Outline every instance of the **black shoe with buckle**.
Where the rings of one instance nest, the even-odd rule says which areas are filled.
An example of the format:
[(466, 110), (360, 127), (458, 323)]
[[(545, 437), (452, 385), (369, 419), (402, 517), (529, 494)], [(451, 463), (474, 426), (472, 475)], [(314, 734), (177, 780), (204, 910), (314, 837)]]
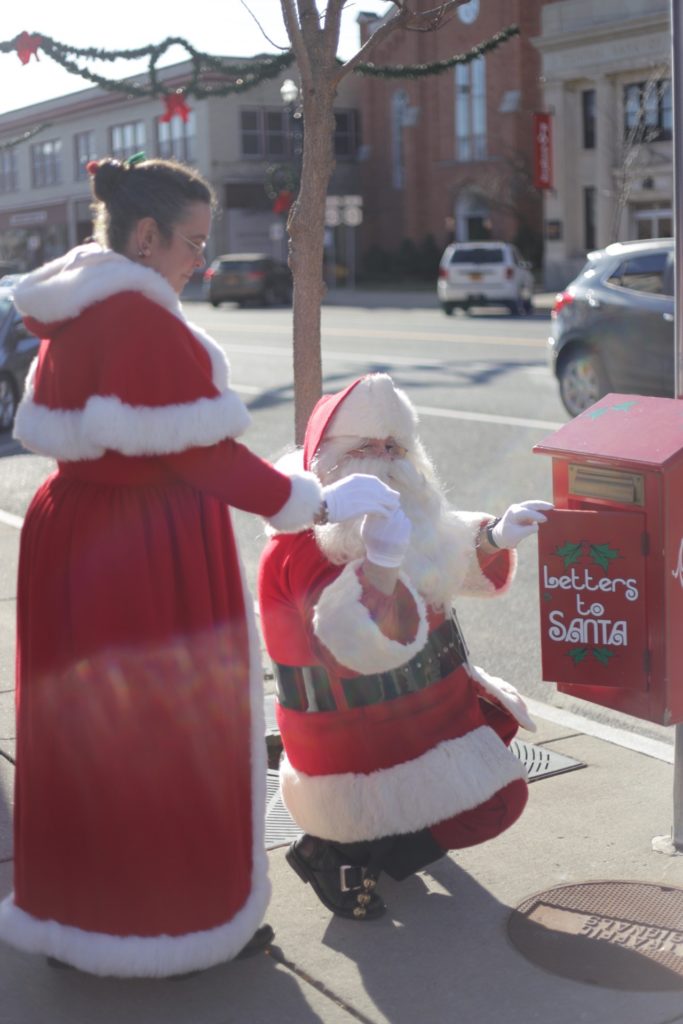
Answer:
[(330, 842), (308, 835), (304, 835), (291, 844), (286, 854), (287, 862), (305, 883), (310, 883), (322, 903), (331, 911), (339, 916), (360, 921), (376, 919), (385, 913), (386, 907), (376, 891), (377, 875), (365, 866), (346, 863), (343, 854)]

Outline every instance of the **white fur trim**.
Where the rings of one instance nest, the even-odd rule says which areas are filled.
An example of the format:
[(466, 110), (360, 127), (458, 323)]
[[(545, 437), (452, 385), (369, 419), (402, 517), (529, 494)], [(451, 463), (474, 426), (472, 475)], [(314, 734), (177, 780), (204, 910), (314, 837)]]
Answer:
[(92, 243), (77, 248), (27, 275), (16, 288), (14, 295), (16, 305), (22, 315), (29, 316), (44, 324), (73, 319), (91, 305), (124, 291), (134, 291), (143, 295), (178, 318), (191, 331), (211, 359), (213, 384), (220, 393), (229, 386), (229, 363), (221, 347), (201, 328), (188, 321), (175, 291), (162, 275), (119, 254)]
[(367, 375), (357, 384), (338, 407), (325, 433), (325, 439), (341, 436), (346, 436), (381, 439), (391, 436), (406, 448), (411, 448), (416, 438), (418, 416), (406, 394), (395, 386), (390, 376), (382, 373)]
[(268, 521), (273, 530), (283, 532), (297, 532), (311, 525), (316, 514), (320, 510), (322, 502), (322, 486), (314, 474), (302, 471), (290, 475), (292, 487), (290, 495), (286, 503), (274, 516), (270, 517)]
[(226, 924), (204, 931), (178, 936), (119, 936), (90, 932), (54, 921), (38, 919), (17, 907), (11, 894), (0, 905), (0, 939), (25, 952), (52, 956), (94, 975), (128, 977), (163, 977), (206, 968), (231, 959), (244, 947), (263, 920), (271, 895), (267, 856), (265, 850), (266, 757), (262, 667), (259, 642), (252, 600), (246, 587), (244, 569), (238, 555), (249, 642), (249, 694), (251, 706), (251, 782), (253, 817), (252, 884), (250, 894), (240, 911)]
[(91, 243), (76, 248), (27, 275), (15, 289), (14, 298), (19, 311), (45, 324), (73, 319), (90, 306), (120, 292), (129, 291), (140, 292), (178, 317), (184, 319), (179, 299), (169, 282), (160, 274), (131, 260), (120, 254)]
[(530, 716), (524, 699), (514, 686), (502, 678), (492, 676), (479, 667), (468, 663), (467, 670), (470, 675), (481, 687), (485, 691), (493, 697), (508, 710), (522, 727), (528, 731), (535, 732), (537, 728), (536, 724)]
[[(476, 543), (481, 522), (494, 519), (490, 514), (482, 512), (451, 512), (448, 525), (453, 527), (455, 538), (460, 538), (460, 544), (466, 542), (467, 557), (463, 567), (464, 572), (454, 596), (479, 597), (501, 596), (510, 588), (516, 572), (517, 562), (517, 554), (515, 550), (510, 551), (510, 568), (506, 579), (502, 586), (496, 587), (489, 577), (482, 571), (477, 555)], [(444, 534), (444, 546), (449, 531)]]
[(399, 579), (409, 591), (417, 607), (419, 619), (417, 633), (413, 641), (406, 644), (388, 638), (379, 628), (362, 602), (362, 587), (356, 571), (362, 561), (357, 560), (347, 564), (342, 572), (322, 593), (315, 609), (313, 622), (315, 634), (339, 663), (358, 673), (367, 674), (388, 671), (403, 665), (423, 648), (428, 639), (428, 624), (425, 603), (404, 574), (399, 572)]
[(34, 401), (32, 386), (29, 386), (18, 408), (13, 435), (32, 451), (66, 461), (100, 458), (108, 448), (129, 456), (160, 455), (183, 451), (194, 446), (207, 446), (230, 437), (240, 436), (250, 423), (250, 416), (240, 397), (228, 389), (215, 398), (202, 398), (192, 402), (158, 407), (130, 406), (113, 396), (91, 396), (81, 410), (51, 409)]
[(294, 820), (304, 831), (325, 839), (341, 842), (352, 842), (375, 839), (388, 835), (418, 831), (478, 806), (513, 781), (526, 778), (524, 766), (508, 749), (490, 727), (482, 726), (463, 737), (443, 742), (419, 758), (368, 774), (347, 773), (314, 777), (295, 770), (285, 757), (280, 767), (280, 782), (283, 801)]

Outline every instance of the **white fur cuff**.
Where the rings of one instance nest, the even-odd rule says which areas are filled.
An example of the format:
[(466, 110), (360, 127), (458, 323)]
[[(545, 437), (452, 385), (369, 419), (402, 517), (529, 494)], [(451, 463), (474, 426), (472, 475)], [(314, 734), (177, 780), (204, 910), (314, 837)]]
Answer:
[(462, 737), (443, 742), (422, 756), (401, 764), (364, 775), (349, 773), (313, 777), (295, 770), (285, 757), (280, 765), (280, 782), (283, 801), (294, 820), (303, 830), (319, 837), (339, 842), (352, 842), (370, 840), (393, 834), (418, 831), (480, 805), (510, 783), (526, 777), (524, 766), (508, 749), (490, 727), (482, 726)]
[(479, 684), (482, 689), (493, 697), (509, 711), (520, 725), (528, 731), (533, 732), (537, 730), (536, 724), (530, 716), (523, 698), (514, 686), (501, 678), (492, 676), (479, 667), (468, 664), (467, 670), (471, 677)]
[(358, 673), (369, 674), (392, 670), (406, 663), (425, 646), (428, 636), (428, 625), (426, 608), (423, 600), (403, 573), (399, 573), (399, 580), (406, 586), (416, 604), (419, 617), (417, 634), (412, 642), (404, 644), (389, 638), (381, 631), (362, 602), (362, 587), (356, 571), (362, 561), (356, 560), (347, 565), (337, 579), (324, 590), (315, 609), (314, 628), (316, 635), (339, 663)]
[(292, 487), (290, 495), (284, 506), (274, 515), (267, 520), (269, 524), (276, 532), (297, 532), (311, 526), (316, 513), (320, 510), (322, 502), (322, 487), (317, 477), (311, 472), (303, 472), (290, 474)]

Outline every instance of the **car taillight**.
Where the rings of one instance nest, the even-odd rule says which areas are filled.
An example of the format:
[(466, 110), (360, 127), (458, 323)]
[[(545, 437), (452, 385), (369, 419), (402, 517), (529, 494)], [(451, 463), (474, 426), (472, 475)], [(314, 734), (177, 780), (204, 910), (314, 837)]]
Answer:
[(559, 313), (564, 307), (574, 302), (574, 293), (567, 289), (556, 294), (554, 304), (551, 310), (551, 318), (555, 319)]
[(514, 275), (514, 268), (510, 266), (507, 266), (505, 272), (505, 277), (509, 280), (510, 278), (511, 280)]
[(203, 278), (205, 281), (209, 281), (215, 274), (215, 270), (212, 268), (207, 268), (204, 273)]
[(448, 272), (446, 267), (440, 267), (438, 273), (439, 280), (440, 279), (444, 279), (448, 277)]

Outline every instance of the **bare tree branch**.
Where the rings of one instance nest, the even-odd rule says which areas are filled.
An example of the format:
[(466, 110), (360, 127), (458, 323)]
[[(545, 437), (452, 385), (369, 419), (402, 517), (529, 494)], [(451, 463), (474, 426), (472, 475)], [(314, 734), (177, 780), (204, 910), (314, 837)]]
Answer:
[(290, 49), (290, 46), (282, 46), (275, 43), (267, 33), (258, 19), (245, 0), (240, 0), (242, 5), (254, 21), (268, 43), (276, 49), (283, 51)]
[(310, 57), (300, 26), (296, 0), (280, 0), (283, 19), (301, 75), (310, 80), (312, 73)]

